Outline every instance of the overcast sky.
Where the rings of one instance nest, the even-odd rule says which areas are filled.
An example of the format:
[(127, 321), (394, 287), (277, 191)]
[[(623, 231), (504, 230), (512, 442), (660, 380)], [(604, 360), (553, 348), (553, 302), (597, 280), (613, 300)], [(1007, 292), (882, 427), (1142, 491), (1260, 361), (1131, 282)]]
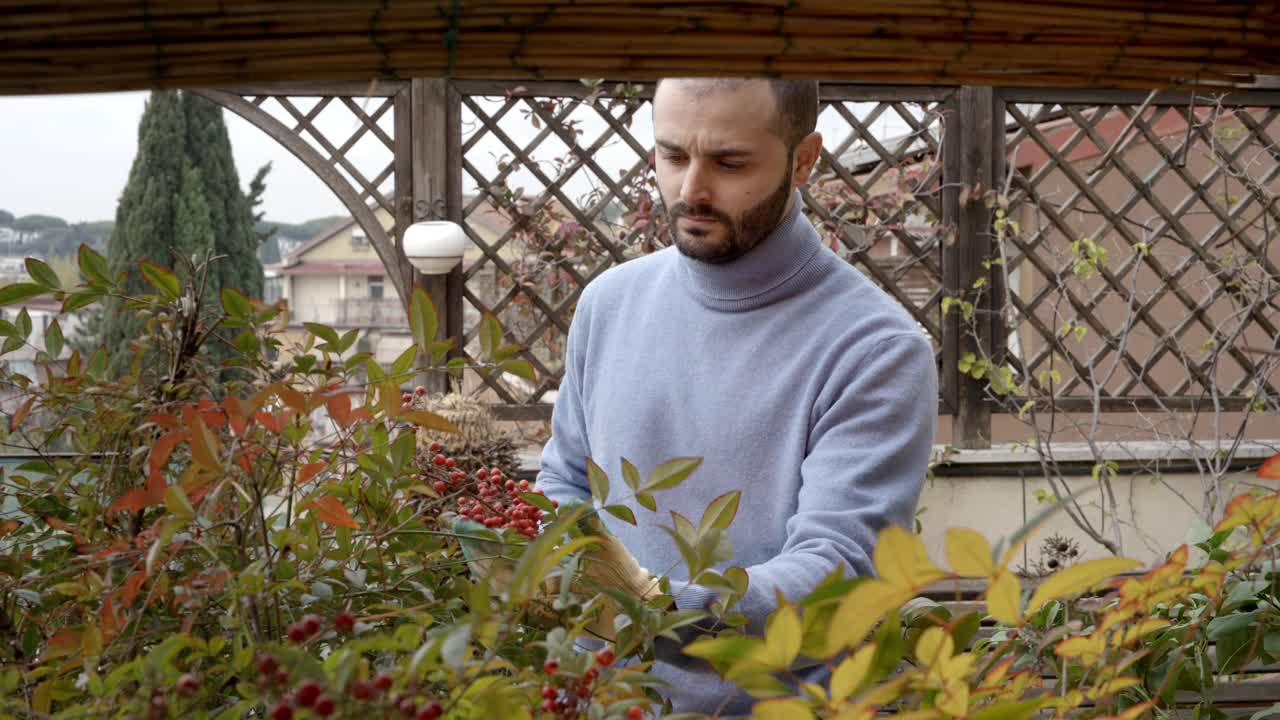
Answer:
[[(137, 145), (137, 128), (148, 92), (47, 96), (0, 96), (0, 207), (17, 215), (38, 214), (56, 215), (72, 222), (114, 219), (116, 202), (125, 185)], [(282, 146), (232, 112), (224, 112), (242, 185), (246, 185), (258, 167), (269, 161), (273, 164), (263, 205), (269, 219), (290, 223), (346, 212), (339, 201), (308, 169)]]
[[(136, 148), (137, 128), (148, 92), (45, 96), (0, 96), (0, 208), (18, 215), (47, 214), (78, 222), (114, 219), (116, 202), (125, 185)], [(265, 162), (273, 163), (262, 208), (270, 220), (293, 223), (348, 212), (326, 186), (284, 147), (231, 111), (224, 111), (242, 187)], [(390, 151), (369, 132), (348, 151), (353, 164), (371, 180), (391, 161)], [(332, 103), (316, 119), (317, 128), (339, 146), (361, 123), (340, 103)], [(489, 135), (469, 151), (467, 159), (487, 177), (496, 175), (498, 162), (508, 151)], [(611, 174), (636, 162), (635, 152), (615, 138), (594, 158)], [(830, 109), (819, 120), (829, 150), (846, 136), (850, 128)], [(539, 131), (526, 122), (518, 110), (506, 116), (502, 128), (521, 146)], [(580, 143), (589, 147), (606, 125), (587, 108), (579, 108), (573, 116), (582, 119)], [(534, 154), (551, 176), (550, 160), (567, 157), (567, 148), (552, 135)], [(641, 144), (651, 142), (650, 114), (643, 109), (635, 115), (632, 131)], [(907, 126), (888, 111), (872, 127), (878, 135), (904, 132)], [(581, 171), (565, 187), (571, 196), (580, 197), (598, 183)], [(513, 176), (510, 184), (536, 193), (542, 185), (526, 171)], [(261, 107), (291, 125), (295, 121), (272, 99)], [(501, 99), (477, 100), (489, 113), (498, 110)], [(392, 112), (386, 112), (378, 123), (390, 135), (392, 131)], [(295, 99), (299, 112), (306, 114), (317, 100)], [(464, 138), (479, 126), (464, 113)], [(367, 113), (372, 113), (381, 99), (361, 100)], [(464, 192), (471, 192), (476, 185), (470, 176), (464, 176)], [(873, 104), (855, 104), (856, 114), (868, 113)], [(381, 189), (391, 191), (390, 178)]]

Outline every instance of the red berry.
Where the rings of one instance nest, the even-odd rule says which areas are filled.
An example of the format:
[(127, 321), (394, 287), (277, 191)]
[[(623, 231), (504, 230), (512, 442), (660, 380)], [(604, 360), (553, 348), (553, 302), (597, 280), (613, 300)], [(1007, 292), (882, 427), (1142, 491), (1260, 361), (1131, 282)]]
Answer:
[(384, 691), (390, 688), (393, 683), (393, 677), (387, 673), (380, 673), (375, 678), (373, 682), (374, 686), (378, 689)]
[(293, 709), (288, 703), (282, 700), (275, 705), (272, 710), (271, 715), (272, 720), (292, 720), (293, 714)]
[(490, 469), (490, 477), (495, 480), (499, 479), (503, 477), (503, 473), (500, 469), (495, 467)]
[(166, 699), (162, 696), (157, 696), (151, 699), (149, 710), (149, 718), (155, 720), (159, 720), (168, 716), (168, 707)]
[(434, 455), (432, 461), (434, 465), (441, 466), (445, 465), (447, 458), (443, 455), (438, 453)]
[(523, 479), (519, 481), (518, 485), (522, 491), (527, 491), (530, 486), (528, 480)]
[(486, 480), (489, 476), (488, 470), (481, 469), (476, 471), (475, 475), (477, 479), (482, 481)]
[(283, 669), (280, 669), (275, 672), (274, 679), (276, 684), (282, 686), (286, 685), (289, 680), (289, 675), (287, 671)]
[(443, 481), (435, 481), (432, 486), (436, 493), (441, 494), (445, 493), (447, 489), (447, 484)]
[(258, 655), (256, 660), (258, 672), (262, 675), (267, 676), (273, 675), (278, 667), (278, 662), (273, 656), (263, 653)]
[(553, 675), (558, 671), (559, 665), (555, 659), (549, 659), (544, 662), (543, 671), (548, 675)]
[(438, 442), (433, 441), (429, 447), (429, 451), (433, 453), (438, 453), (442, 449), (442, 445)]
[(414, 392), (415, 395), (420, 396), (425, 395), (427, 391), (424, 386), (419, 385), (415, 387)]
[(545, 699), (555, 699), (558, 693), (557, 689), (553, 685), (547, 684), (542, 686), (541, 691), (541, 696)]
[(628, 709), (627, 714), (628, 720), (642, 720), (645, 714), (643, 709), (639, 706), (633, 706)]
[(541, 709), (546, 712), (554, 712), (556, 703), (553, 699), (544, 699), (541, 705)]
[(319, 717), (326, 717), (332, 714), (335, 709), (335, 701), (327, 695), (322, 695), (316, 699), (313, 710)]
[(576, 690), (576, 695), (580, 698), (585, 698), (590, 697), (591, 691), (588, 685), (584, 684), (578, 686)]
[(404, 716), (412, 718), (416, 716), (417, 710), (416, 703), (410, 698), (402, 698), (398, 704), (397, 702), (397, 707)]
[(514, 493), (517, 486), (515, 482), (509, 479), (504, 486), (505, 490), (509, 493)]
[(412, 401), (413, 397), (410, 393), (402, 393), (402, 404), (408, 404)]
[(365, 680), (356, 680), (351, 687), (351, 693), (353, 697), (359, 700), (367, 700), (372, 697), (374, 689), (371, 683)]
[(456, 465), (456, 461), (453, 457), (448, 457), (445, 461), (445, 467), (449, 469), (453, 469)]
[(354, 629), (355, 621), (354, 616), (349, 613), (344, 611), (336, 614), (334, 618), (334, 626), (339, 632), (348, 633)]
[(307, 680), (297, 688), (295, 693), (298, 704), (304, 707), (312, 707), (322, 692), (322, 688), (319, 683), (313, 680)]
[(308, 634), (303, 626), (299, 623), (294, 623), (289, 626), (287, 630), (287, 636), (289, 641), (296, 644), (301, 644), (307, 639)]
[(193, 695), (200, 689), (200, 681), (194, 674), (186, 673), (179, 678), (177, 685), (179, 691), (188, 696)]
[(307, 635), (311, 636), (319, 632), (322, 626), (322, 620), (318, 615), (310, 614), (305, 616), (302, 621), (302, 626)]
[(596, 654), (596, 663), (603, 667), (607, 667), (613, 663), (615, 659), (615, 655), (612, 649), (608, 648), (604, 648)]
[(597, 679), (599, 672), (599, 668), (595, 667), (590, 667), (584, 672), (583, 681), (584, 683), (589, 684), (593, 683)]
[(416, 720), (437, 720), (443, 713), (443, 708), (439, 702), (432, 700), (425, 705), (417, 712)]

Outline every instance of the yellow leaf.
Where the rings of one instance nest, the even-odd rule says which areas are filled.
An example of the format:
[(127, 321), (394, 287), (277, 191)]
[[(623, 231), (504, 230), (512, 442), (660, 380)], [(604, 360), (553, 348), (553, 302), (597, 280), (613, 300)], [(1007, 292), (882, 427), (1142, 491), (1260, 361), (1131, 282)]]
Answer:
[(1101, 558), (1069, 567), (1047, 578), (1036, 588), (1027, 607), (1028, 614), (1034, 612), (1050, 601), (1087, 590), (1094, 585), (1119, 573), (1140, 565), (1138, 561), (1126, 558)]
[(991, 577), (995, 572), (992, 549), (987, 540), (979, 532), (965, 528), (950, 528), (946, 535), (946, 550), (948, 562), (955, 573), (963, 577)]
[(1010, 658), (1001, 662), (991, 669), (987, 675), (983, 680), (983, 685), (988, 687), (998, 685), (1003, 682), (1016, 658)]
[(189, 519), (194, 518), (195, 512), (186, 494), (179, 485), (172, 485), (165, 488), (164, 497), (164, 501), (166, 508), (171, 514), (184, 519)]
[(1136, 625), (1129, 628), (1124, 632), (1120, 640), (1117, 644), (1122, 647), (1131, 645), (1136, 642), (1144, 636), (1168, 626), (1171, 624), (1169, 620), (1160, 618), (1149, 618)]
[(908, 588), (913, 591), (937, 580), (946, 574), (930, 561), (923, 543), (918, 536), (899, 526), (890, 526), (881, 532), (874, 551), (874, 565), (878, 576), (885, 581), (899, 588)]
[(1014, 575), (1009, 570), (1001, 570), (995, 577), (988, 587), (986, 600), (989, 612), (997, 621), (1012, 625), (1018, 625), (1021, 621), (1021, 615), (1019, 610), (1021, 587)]
[(914, 594), (910, 589), (899, 588), (879, 579), (870, 579), (858, 585), (842, 599), (832, 619), (826, 645), (827, 655), (833, 655), (845, 647), (859, 643), (887, 612), (901, 605)]
[(190, 437), (192, 457), (196, 464), (210, 470), (219, 470), (219, 463), (217, 457), (219, 453), (219, 445), (216, 437), (212, 434), (207, 426), (197, 415), (191, 424), (191, 437)]
[(1059, 643), (1055, 648), (1055, 654), (1061, 657), (1070, 658), (1077, 658), (1086, 666), (1091, 666), (1106, 649), (1105, 640), (1099, 635), (1079, 636), (1069, 638)]
[(865, 679), (869, 670), (877, 648), (875, 644), (868, 644), (863, 646), (854, 654), (846, 658), (833, 672), (830, 683), (831, 700), (836, 703), (847, 699), (862, 683)]
[(969, 703), (969, 685), (963, 680), (956, 680), (946, 684), (942, 691), (936, 698), (936, 707), (944, 713), (953, 717), (961, 717), (967, 714)]
[(814, 716), (807, 703), (797, 698), (779, 698), (760, 701), (753, 707), (751, 717), (756, 720), (812, 720)]
[(1087, 695), (1088, 699), (1093, 700), (1097, 700), (1111, 696), (1123, 690), (1139, 685), (1141, 682), (1138, 678), (1130, 677), (1118, 677), (1104, 683), (1088, 690)]
[(781, 671), (789, 668), (798, 654), (802, 638), (802, 624), (794, 606), (784, 605), (776, 610), (771, 616), (765, 632), (765, 644), (752, 654), (752, 659), (772, 671)]
[(924, 631), (916, 643), (915, 653), (918, 660), (927, 668), (932, 669), (937, 667), (954, 655), (954, 640), (948, 632), (941, 627), (933, 626)]

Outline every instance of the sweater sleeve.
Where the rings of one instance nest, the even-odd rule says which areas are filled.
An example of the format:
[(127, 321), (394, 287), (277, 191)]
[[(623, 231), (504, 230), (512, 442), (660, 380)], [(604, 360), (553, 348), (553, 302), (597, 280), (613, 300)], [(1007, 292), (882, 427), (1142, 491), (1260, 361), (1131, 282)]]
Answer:
[[(824, 577), (843, 566), (846, 576), (874, 574), (871, 559), (878, 531), (891, 524), (910, 528), (930, 459), (937, 409), (937, 373), (932, 348), (923, 336), (898, 334), (884, 339), (869, 350), (849, 373), (835, 375), (827, 390), (820, 395), (810, 434), (808, 452), (802, 463), (798, 508), (786, 525), (787, 538), (779, 555), (746, 569), (750, 586), (737, 607), (749, 619), (749, 631), (762, 633), (767, 616), (777, 608), (777, 591), (793, 602), (810, 593)], [(698, 585), (672, 581), (672, 593), (679, 608), (706, 608), (717, 596), (715, 591)]]
[(582, 392), (590, 311), (591, 285), (584, 290), (572, 319), (566, 343), (565, 364), (553, 409), (551, 435), (542, 450), (536, 484), (547, 496), (562, 504), (572, 500), (592, 501), (586, 478), (586, 459), (590, 454)]

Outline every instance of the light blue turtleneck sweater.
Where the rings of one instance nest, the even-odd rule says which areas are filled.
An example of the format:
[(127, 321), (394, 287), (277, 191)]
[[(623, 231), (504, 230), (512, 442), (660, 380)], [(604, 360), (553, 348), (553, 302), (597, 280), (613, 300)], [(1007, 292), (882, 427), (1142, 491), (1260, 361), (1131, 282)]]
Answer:
[[(553, 412), (552, 434), (542, 453), (538, 483), (551, 498), (590, 500), (584, 460), (590, 456), (613, 480), (609, 502), (630, 505), (639, 523), (635, 528), (602, 512), (601, 519), (648, 570), (672, 576), (672, 592), (681, 608), (707, 607), (716, 593), (682, 580), (685, 566), (671, 538), (657, 527), (671, 524), (669, 509), (697, 522), (710, 501), (729, 490), (742, 490), (739, 512), (729, 531), (736, 554), (727, 564), (745, 567), (751, 584), (739, 607), (757, 633), (777, 605), (776, 590), (792, 601), (802, 597), (839, 566), (849, 575), (872, 574), (871, 556), (877, 531), (890, 523), (910, 527), (930, 455), (937, 405), (937, 375), (931, 346), (922, 330), (895, 300), (823, 245), (811, 223), (801, 213), (798, 193), (789, 214), (763, 243), (733, 262), (716, 266), (693, 260), (670, 248), (608, 270), (584, 289), (569, 332), (564, 375)], [(749, 710), (749, 697), (720, 679), (704, 662), (674, 652), (656, 664), (653, 672), (673, 684), (666, 692), (680, 711), (736, 713)], [(633, 462), (644, 478), (660, 463), (679, 456), (703, 457), (703, 465), (678, 488), (657, 493), (657, 514), (635, 503), (621, 478), (621, 457)]]

